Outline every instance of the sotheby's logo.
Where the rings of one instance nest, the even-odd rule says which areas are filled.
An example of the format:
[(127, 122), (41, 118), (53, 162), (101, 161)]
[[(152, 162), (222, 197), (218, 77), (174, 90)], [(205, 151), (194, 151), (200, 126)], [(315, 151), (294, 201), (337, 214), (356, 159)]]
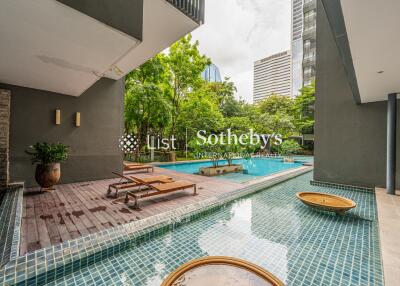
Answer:
[[(267, 146), (276, 145), (280, 145), (282, 142), (282, 136), (278, 134), (257, 134), (251, 128), (248, 133), (237, 134), (232, 132), (230, 128), (225, 131), (218, 133), (209, 133), (205, 130), (199, 130), (196, 134), (194, 141), (197, 146), (204, 146), (204, 148), (209, 148), (213, 146), (230, 146), (237, 145), (247, 147), (251, 146), (262, 149), (266, 149)], [(146, 136), (144, 142), (139, 142), (139, 139), (134, 134), (126, 134), (119, 139), (119, 148), (126, 153), (131, 153), (136, 151), (144, 145), (149, 150), (161, 150), (165, 151), (177, 149), (177, 141), (181, 143), (181, 147), (184, 141), (186, 147), (188, 144), (188, 137), (180, 141), (173, 135), (170, 137), (164, 137), (149, 135)]]
[(131, 153), (136, 151), (139, 146), (139, 142), (135, 135), (131, 134), (125, 134), (119, 138), (119, 148), (123, 151), (127, 153)]
[(282, 136), (279, 134), (258, 134), (253, 131), (254, 130), (250, 128), (249, 133), (243, 133), (239, 135), (234, 133), (232, 133), (231, 129), (227, 129), (226, 132), (222, 132), (218, 134), (211, 133), (208, 136), (206, 130), (199, 130), (197, 133), (197, 144), (200, 145), (231, 145), (235, 145), (239, 144), (245, 146), (259, 146), (264, 150), (269, 144), (280, 145), (282, 142)]

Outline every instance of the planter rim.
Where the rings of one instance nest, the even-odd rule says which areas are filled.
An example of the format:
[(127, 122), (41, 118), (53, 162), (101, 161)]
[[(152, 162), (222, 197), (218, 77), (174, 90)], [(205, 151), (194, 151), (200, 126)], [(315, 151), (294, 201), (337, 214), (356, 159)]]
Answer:
[(239, 166), (243, 166), (243, 164), (230, 164), (232, 165), (225, 164), (227, 165), (221, 165), (214, 167), (215, 166), (201, 167), (199, 168), (201, 169), (214, 168), (212, 169), (227, 167)]

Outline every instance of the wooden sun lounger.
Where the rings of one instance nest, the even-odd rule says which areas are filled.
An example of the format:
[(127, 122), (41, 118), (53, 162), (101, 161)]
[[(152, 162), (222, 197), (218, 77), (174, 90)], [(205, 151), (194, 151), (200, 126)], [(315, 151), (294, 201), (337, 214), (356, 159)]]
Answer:
[(132, 162), (124, 161), (123, 163), (124, 167), (135, 166), (141, 166), (146, 164), (136, 162)]
[(107, 196), (111, 195), (112, 189), (115, 189), (115, 197), (118, 197), (118, 191), (121, 190), (139, 187), (144, 185), (143, 184), (142, 182), (150, 184), (161, 183), (166, 183), (171, 182), (173, 181), (172, 177), (166, 176), (167, 175), (162, 175), (152, 176), (140, 179), (133, 176), (125, 176), (125, 175), (113, 172), (113, 174), (117, 175), (118, 176), (125, 181), (120, 182), (116, 183), (110, 184), (107, 191)]
[(152, 165), (144, 164), (139, 164), (133, 163), (135, 164), (124, 164), (124, 171), (132, 171), (147, 170), (145, 171), (149, 172), (149, 170), (154, 171), (154, 167)]
[(129, 196), (134, 197), (134, 202), (133, 209), (140, 209), (139, 207), (138, 200), (142, 198), (150, 197), (154, 196), (182, 190), (189, 188), (193, 188), (194, 192), (193, 195), (197, 195), (196, 184), (191, 182), (182, 180), (180, 181), (175, 181), (167, 183), (162, 183), (158, 185), (152, 184), (147, 183), (139, 179), (134, 179), (140, 182), (149, 187), (148, 193), (140, 194), (132, 193), (128, 191), (125, 198), (125, 203), (129, 203)]

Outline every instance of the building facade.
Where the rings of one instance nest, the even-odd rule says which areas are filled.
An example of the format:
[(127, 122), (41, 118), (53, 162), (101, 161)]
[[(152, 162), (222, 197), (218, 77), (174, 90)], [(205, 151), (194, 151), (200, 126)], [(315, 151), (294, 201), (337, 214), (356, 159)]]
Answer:
[(303, 9), (303, 63), (302, 67), (303, 75), (303, 86), (309, 85), (315, 80), (316, 48), (316, 0), (304, 0)]
[[(392, 190), (400, 188), (400, 180), (394, 180), (400, 176), (400, 168), (395, 166), (400, 159), (400, 154), (395, 152), (400, 146), (395, 121), (400, 122), (400, 113), (396, 112), (396, 94), (400, 94), (400, 82), (397, 77), (400, 66), (400, 57), (394, 57), (400, 46), (400, 41), (393, 35), (398, 35), (398, 26), (392, 24), (391, 19), (396, 18), (398, 2), (394, 2), (382, 8), (378, 2), (370, 2), (359, 12), (359, 3), (354, 1), (318, 0), (317, 25), (317, 70), (315, 116), (315, 128), (314, 179), (320, 181), (367, 187), (385, 187)], [(386, 45), (389, 38), (392, 44)], [(379, 7), (379, 14), (375, 13)], [(375, 39), (371, 43), (371, 36)]]
[(215, 64), (209, 64), (202, 73), (201, 75), (204, 80), (208, 82), (222, 82), (222, 81), (219, 69)]
[[(65, 183), (110, 178), (115, 176), (111, 173), (122, 171), (123, 153), (118, 146), (118, 139), (123, 135), (124, 129), (123, 113), (124, 109), (124, 76), (202, 24), (204, 17), (204, 1), (145, 0), (117, 1), (66, 0), (38, 2), (34, 1), (0, 1), (0, 35), (3, 43), (0, 48), (0, 186), (23, 180), (28, 187), (36, 185), (34, 177), (35, 171), (25, 150), (35, 142), (62, 143), (70, 146), (69, 159), (61, 166), (62, 172), (61, 183)], [(79, 112), (80, 123), (76, 124), (76, 117)], [(16, 24), (14, 19), (23, 19)], [(57, 112), (59, 120), (54, 120)]]
[(316, 0), (292, 0), (292, 29), (291, 38), (292, 60), (292, 88), (294, 96), (298, 95), (301, 88), (303, 86), (311, 84), (315, 79), (315, 68), (316, 46)]
[(294, 96), (296, 96), (303, 85), (303, 74), (302, 70), (303, 54), (303, 41), (302, 37), (303, 31), (303, 0), (292, 0), (292, 23), (291, 40), (292, 62), (292, 91)]
[(286, 96), (292, 96), (291, 76), (292, 74), (291, 62), (292, 58), (290, 50), (279, 53), (277, 53), (263, 59), (259, 60), (254, 63), (254, 72), (253, 95), (253, 102), (255, 103), (265, 98), (270, 95), (274, 94)]

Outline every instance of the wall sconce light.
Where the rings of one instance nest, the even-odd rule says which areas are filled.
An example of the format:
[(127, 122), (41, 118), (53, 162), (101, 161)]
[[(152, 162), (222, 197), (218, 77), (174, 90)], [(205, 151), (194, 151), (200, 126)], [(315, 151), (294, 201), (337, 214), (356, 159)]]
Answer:
[(81, 123), (81, 117), (80, 112), (76, 112), (75, 117), (75, 121), (76, 127), (80, 127)]
[(57, 109), (55, 115), (55, 123), (56, 125), (60, 125), (61, 123), (61, 110), (59, 109)]

